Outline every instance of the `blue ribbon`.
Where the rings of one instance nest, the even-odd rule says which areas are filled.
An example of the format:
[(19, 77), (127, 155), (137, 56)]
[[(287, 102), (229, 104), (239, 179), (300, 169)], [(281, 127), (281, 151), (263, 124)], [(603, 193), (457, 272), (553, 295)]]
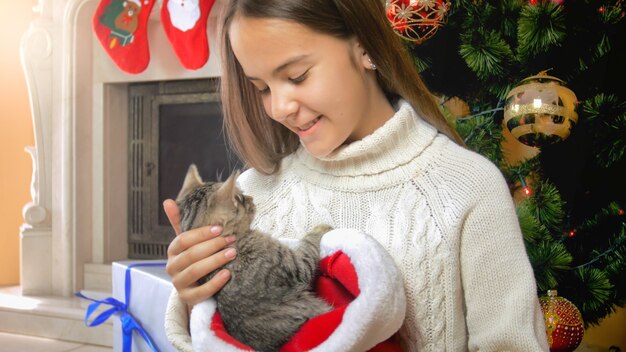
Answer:
[[(105, 322), (114, 314), (118, 313), (122, 325), (123, 337), (123, 352), (131, 352), (132, 342), (132, 332), (137, 331), (148, 345), (153, 352), (159, 352), (150, 336), (133, 316), (127, 311), (130, 304), (131, 282), (131, 269), (135, 267), (164, 267), (166, 262), (159, 262), (157, 263), (137, 263), (128, 266), (125, 273), (125, 303), (121, 302), (113, 297), (109, 297), (103, 300), (97, 300), (87, 297), (80, 293), (75, 293), (76, 296), (90, 301), (95, 302), (88, 306), (85, 317), (85, 324), (89, 327), (97, 326)], [(92, 320), (94, 321), (89, 322), (90, 317), (101, 304), (110, 305), (111, 308), (101, 313)]]

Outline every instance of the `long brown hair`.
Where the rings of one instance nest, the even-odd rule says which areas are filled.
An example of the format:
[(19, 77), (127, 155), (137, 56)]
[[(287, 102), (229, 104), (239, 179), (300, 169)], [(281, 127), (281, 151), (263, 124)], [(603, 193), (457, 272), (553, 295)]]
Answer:
[(384, 7), (381, 0), (229, 0), (222, 15), (221, 40), (222, 74), (221, 89), (226, 131), (235, 151), (246, 164), (265, 174), (275, 173), (279, 168), (281, 159), (294, 152), (299, 146), (298, 137), (279, 123), (267, 117), (258, 91), (247, 79), (232, 50), (229, 38), (229, 27), (235, 15), (254, 18), (276, 18), (297, 22), (317, 32), (345, 39), (355, 36), (377, 67), (377, 80), (387, 96), (397, 96), (407, 100), (424, 120), (459, 144), (464, 144), (458, 134), (447, 122), (433, 97), (421, 79), (400, 39), (393, 31), (384, 14)]

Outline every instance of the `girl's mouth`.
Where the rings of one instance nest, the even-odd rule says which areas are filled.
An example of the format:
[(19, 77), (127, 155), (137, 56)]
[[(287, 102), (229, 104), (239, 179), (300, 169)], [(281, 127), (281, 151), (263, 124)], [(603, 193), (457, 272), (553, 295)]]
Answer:
[(307, 131), (312, 127), (319, 121), (321, 117), (317, 117), (317, 118), (302, 126), (296, 128), (300, 131), (303, 132)]

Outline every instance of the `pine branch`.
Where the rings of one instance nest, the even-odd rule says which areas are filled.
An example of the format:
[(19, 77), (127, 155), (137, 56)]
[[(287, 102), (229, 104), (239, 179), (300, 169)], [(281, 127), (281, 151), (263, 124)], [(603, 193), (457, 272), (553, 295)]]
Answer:
[(624, 231), (618, 236), (618, 242), (614, 244), (609, 248), (601, 253), (594, 252), (595, 257), (588, 262), (577, 266), (572, 269), (576, 269), (585, 268), (591, 266), (601, 261), (606, 257), (608, 257), (617, 252), (621, 248), (625, 245), (626, 241), (624, 237)]
[(562, 45), (567, 33), (563, 11), (563, 7), (550, 1), (541, 1), (534, 5), (528, 4), (522, 8), (518, 24), (518, 41), (519, 45), (517, 51), (521, 61), (527, 61), (534, 57), (547, 52), (553, 47), (557, 47)]
[(512, 52), (509, 46), (496, 31), (487, 31), (477, 30), (461, 36), (461, 40), (462, 44), (460, 45), (459, 52), (468, 65), (477, 75), (481, 80), (485, 80), (495, 77), (501, 78), (506, 71), (505, 65), (514, 60)]
[(546, 227), (540, 223), (538, 219), (534, 215), (529, 206), (527, 201), (524, 201), (516, 206), (516, 208), (521, 230), (524, 237), (524, 240), (527, 246), (536, 244), (537, 242), (542, 241), (549, 240), (550, 233)]
[(464, 118), (460, 118), (456, 120), (456, 128), (462, 138), (469, 148), (485, 156), (497, 165), (501, 163), (502, 157), (501, 143), (502, 137), (501, 130), (502, 128), (500, 123), (496, 122), (495, 115), (503, 109), (501, 108), (492, 109)]
[(540, 181), (535, 187), (534, 192), (528, 200), (530, 209), (533, 211), (539, 222), (551, 231), (560, 232), (563, 219), (565, 214), (564, 209), (564, 204), (558, 191), (554, 185), (547, 181)]
[(597, 156), (596, 160), (601, 167), (609, 167), (614, 163), (623, 159), (626, 153), (626, 117), (626, 101), (620, 100), (617, 96), (613, 95), (598, 94), (584, 102), (583, 109), (587, 119), (586, 124), (590, 130), (594, 138), (594, 152)]
[(559, 287), (560, 294), (568, 298), (580, 311), (586, 326), (596, 324), (604, 317), (614, 311), (615, 294), (613, 290), (614, 286), (610, 281), (606, 272), (596, 268), (587, 268), (576, 269), (571, 276), (566, 280), (561, 281)]
[(537, 283), (538, 292), (544, 293), (548, 290), (558, 287), (559, 278), (566, 274), (572, 262), (572, 257), (563, 244), (554, 241), (546, 240), (531, 246), (527, 246), (527, 250), (530, 261), (532, 265)]
[(600, 223), (604, 223), (610, 220), (615, 219), (619, 225), (623, 225), (623, 221), (619, 218), (624, 215), (624, 211), (620, 205), (616, 202), (611, 202), (607, 207), (602, 209), (592, 217), (587, 219), (581, 223), (578, 227), (580, 231), (587, 232), (593, 231)]
[(532, 172), (541, 178), (541, 171), (539, 155), (534, 157), (526, 160), (515, 165), (507, 165), (502, 168), (502, 171), (505, 176), (511, 183), (516, 181), (520, 179), (527, 179)]

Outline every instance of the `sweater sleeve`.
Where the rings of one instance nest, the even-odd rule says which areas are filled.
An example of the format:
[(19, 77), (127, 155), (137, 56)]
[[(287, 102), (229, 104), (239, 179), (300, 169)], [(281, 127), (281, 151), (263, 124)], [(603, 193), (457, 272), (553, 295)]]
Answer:
[(181, 301), (176, 290), (173, 289), (168, 302), (165, 315), (165, 330), (168, 340), (177, 351), (184, 352), (193, 352), (189, 330), (189, 318), (186, 305)]
[(469, 351), (548, 351), (544, 320), (536, 293), (536, 284), (533, 271), (528, 258), (513, 202), (507, 185), (499, 170), (492, 163), (484, 163), (471, 188), (476, 200), (467, 212), (462, 225), (460, 256), (461, 274), (466, 310), (466, 320), (469, 337), (468, 345)]

